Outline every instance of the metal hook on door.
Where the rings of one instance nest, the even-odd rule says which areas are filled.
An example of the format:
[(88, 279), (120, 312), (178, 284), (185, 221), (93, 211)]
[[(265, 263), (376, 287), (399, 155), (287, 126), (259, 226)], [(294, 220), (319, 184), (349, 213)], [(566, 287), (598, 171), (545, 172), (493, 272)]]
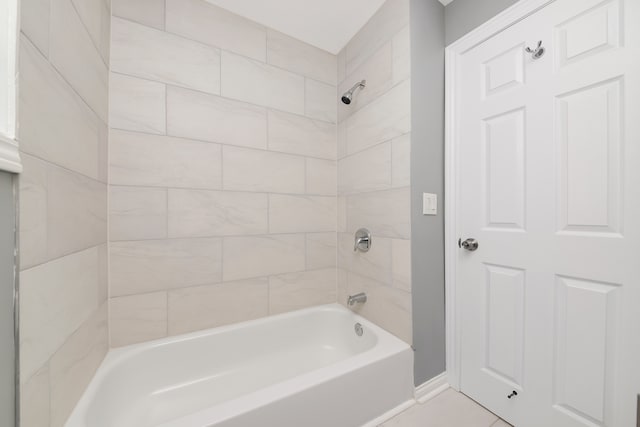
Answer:
[(535, 49), (529, 48), (531, 47), (526, 47), (526, 52), (532, 54), (532, 59), (536, 60), (540, 58), (545, 54), (546, 50), (542, 45), (543, 41), (541, 39), (538, 43), (537, 47)]

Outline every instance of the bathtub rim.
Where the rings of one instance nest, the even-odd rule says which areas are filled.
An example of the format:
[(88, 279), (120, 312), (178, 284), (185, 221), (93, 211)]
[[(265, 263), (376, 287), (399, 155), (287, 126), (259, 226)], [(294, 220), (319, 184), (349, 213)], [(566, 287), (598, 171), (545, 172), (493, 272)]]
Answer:
[[(156, 427), (178, 427), (190, 419), (206, 417), (208, 422), (218, 422), (234, 417), (247, 400), (253, 400), (257, 403), (251, 407), (260, 407), (283, 398), (291, 394), (292, 390), (303, 391), (317, 384), (321, 384), (377, 361), (407, 352), (413, 360), (413, 352), (409, 344), (353, 311), (338, 303), (330, 303), (231, 324), (130, 345), (109, 350), (65, 424), (66, 427), (88, 427), (85, 423), (90, 407), (102, 383), (113, 370), (130, 358), (145, 352), (187, 341), (210, 337), (243, 329), (250, 328), (254, 325), (291, 318), (301, 317), (307, 314), (317, 312), (335, 312), (350, 315), (367, 330), (376, 334), (377, 342), (373, 347), (342, 360), (249, 392), (243, 395), (159, 424)], [(214, 410), (232, 413), (226, 415), (214, 414)], [(413, 363), (409, 368), (413, 369)]]

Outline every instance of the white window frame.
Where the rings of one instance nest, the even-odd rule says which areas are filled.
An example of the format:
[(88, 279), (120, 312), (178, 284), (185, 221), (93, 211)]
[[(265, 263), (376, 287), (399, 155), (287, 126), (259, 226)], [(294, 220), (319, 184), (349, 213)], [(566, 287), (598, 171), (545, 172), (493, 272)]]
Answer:
[(20, 160), (16, 135), (17, 86), (18, 20), (18, 0), (0, 0), (0, 170), (16, 173), (21, 172), (22, 168)]

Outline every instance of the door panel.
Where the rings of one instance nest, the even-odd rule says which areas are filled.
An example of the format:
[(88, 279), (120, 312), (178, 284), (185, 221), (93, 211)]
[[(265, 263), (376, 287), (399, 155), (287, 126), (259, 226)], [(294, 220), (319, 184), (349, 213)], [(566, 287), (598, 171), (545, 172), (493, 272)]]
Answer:
[[(475, 253), (461, 249), (457, 255), (457, 279), (462, 327), (461, 390), (518, 427), (631, 426), (635, 419), (635, 399), (640, 390), (640, 309), (640, 171), (640, 6), (638, 0), (558, 0), (462, 55), (458, 83), (458, 209), (457, 226), (462, 238), (477, 238), (480, 246)], [(535, 46), (541, 39), (547, 53), (536, 61), (524, 48)], [(519, 395), (507, 398), (515, 390)]]

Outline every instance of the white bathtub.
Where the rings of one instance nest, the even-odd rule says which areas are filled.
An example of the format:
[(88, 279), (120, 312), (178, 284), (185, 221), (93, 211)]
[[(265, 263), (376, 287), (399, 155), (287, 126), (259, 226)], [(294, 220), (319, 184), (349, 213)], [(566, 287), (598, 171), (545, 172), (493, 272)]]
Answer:
[[(66, 427), (258, 427), (354, 427), (361, 426), (413, 397), (413, 355), (409, 346), (385, 331), (341, 306), (336, 304), (312, 308), (267, 318), (127, 347), (110, 351), (68, 421)], [(353, 328), (357, 322), (363, 326), (364, 334), (358, 337)]]

